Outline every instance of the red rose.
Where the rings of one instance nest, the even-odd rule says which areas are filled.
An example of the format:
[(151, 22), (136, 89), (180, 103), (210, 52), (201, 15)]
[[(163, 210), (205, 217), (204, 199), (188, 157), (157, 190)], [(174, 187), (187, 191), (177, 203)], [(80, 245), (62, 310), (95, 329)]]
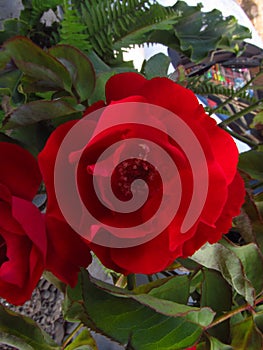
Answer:
[(56, 157), (56, 153), (60, 144), (65, 136), (67, 132), (66, 124), (60, 127), (50, 136), (44, 149), (38, 156), (39, 165), (43, 175), (48, 197), (46, 214), (45, 215), (46, 226), (48, 241), (46, 264), (46, 270), (50, 271), (62, 281), (67, 284), (70, 284), (72, 288), (76, 285), (78, 278), (78, 273), (81, 267), (86, 267), (90, 264), (92, 260), (88, 243), (68, 225), (60, 211), (57, 202), (54, 190), (54, 166)]
[[(178, 257), (189, 257), (206, 242), (216, 243), (231, 226), (233, 217), (239, 214), (240, 208), (244, 200), (244, 184), (237, 171), (238, 151), (230, 135), (217, 126), (214, 120), (207, 115), (192, 92), (166, 78), (155, 78), (149, 81), (137, 73), (124, 73), (111, 77), (106, 86), (106, 104), (99, 102), (88, 109), (82, 121), (71, 121), (57, 128), (50, 138), (39, 159), (49, 198), (47, 212), (65, 226), (67, 221), (77, 231), (90, 241), (89, 245), (105, 266), (121, 273), (142, 273), (151, 274), (164, 269)], [(148, 186), (147, 200), (134, 211), (117, 210), (112, 194), (123, 204), (123, 210), (133, 199), (133, 191), (137, 194), (145, 193), (145, 181)], [(87, 211), (96, 219), (96, 225), (87, 220)], [(77, 190), (72, 189), (72, 177), (71, 172), (75, 174)], [(144, 185), (136, 186), (132, 188), (133, 181), (143, 179)], [(79, 218), (80, 232), (76, 223), (72, 224), (72, 216)], [(84, 205), (76, 205), (76, 192)], [(54, 183), (54, 169), (60, 180)], [(88, 141), (84, 146), (79, 141), (86, 137)], [(156, 227), (164, 227), (156, 236)], [(69, 135), (74, 134), (77, 129), (77, 137), (71, 139)], [(121, 241), (124, 245), (115, 245), (115, 241)], [(168, 215), (174, 210), (175, 214), (172, 218)], [(122, 156), (130, 153), (131, 157), (126, 158)], [(169, 203), (163, 209), (162, 202)], [(176, 166), (171, 168), (169, 161)], [(111, 153), (102, 153), (110, 149)], [(159, 216), (159, 207), (163, 210)]]
[(0, 145), (0, 161), (1, 165), (0, 180), (0, 295), (9, 302), (16, 305), (22, 304), (31, 297), (32, 292), (39, 280), (44, 269), (46, 250), (46, 243), (45, 226), (43, 216), (32, 202), (31, 202), (37, 191), (41, 181), (41, 175), (36, 160), (25, 150), (17, 145), (1, 142)]

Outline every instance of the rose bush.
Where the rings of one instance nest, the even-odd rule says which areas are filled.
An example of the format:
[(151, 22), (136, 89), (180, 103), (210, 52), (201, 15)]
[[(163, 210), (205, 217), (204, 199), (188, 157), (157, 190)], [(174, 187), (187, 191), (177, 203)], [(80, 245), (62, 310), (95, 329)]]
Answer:
[[(155, 78), (149, 81), (137, 73), (123, 73), (111, 77), (105, 86), (106, 104), (101, 101), (88, 108), (84, 115), (87, 119), (87, 128), (91, 134), (111, 119), (111, 113), (107, 113), (107, 108), (119, 104), (123, 106), (132, 102), (148, 104), (161, 107), (173, 113), (175, 118), (179, 118), (189, 127), (201, 146), (205, 156), (208, 179), (206, 200), (194, 225), (184, 233), (181, 228), (193, 194), (193, 176), (189, 162), (180, 144), (169, 136), (169, 129), (166, 136), (162, 129), (148, 127), (148, 118), (154, 119), (156, 125), (161, 124), (159, 116), (142, 116), (145, 125), (133, 123), (114, 126), (98, 134), (81, 150), (74, 145), (68, 155), (68, 162), (74, 162), (74, 158), (79, 151), (82, 155), (79, 160), (77, 170), (77, 184), (80, 196), (87, 209), (95, 214), (101, 225), (87, 227), (93, 236), (110, 234), (110, 230), (105, 232), (104, 223), (111, 227), (133, 227), (147, 220), (156, 212), (161, 201), (162, 183), (159, 171), (145, 160), (130, 159), (126, 162), (118, 162), (125, 151), (125, 146), (118, 147), (114, 154), (117, 166), (112, 170), (106, 159), (102, 165), (103, 172), (96, 174), (98, 184), (104, 203), (111, 202), (105, 186), (110, 180), (115, 196), (124, 202), (132, 199), (131, 186), (134, 179), (144, 179), (149, 187), (149, 195), (145, 204), (136, 213), (122, 214), (110, 209), (100, 202), (93, 187), (93, 171), (100, 154), (117, 141), (134, 138), (147, 139), (156, 144), (166, 151), (176, 165), (180, 180), (174, 173), (168, 175), (170, 189), (180, 181), (182, 193), (178, 209), (173, 219), (159, 235), (141, 244), (123, 249), (96, 244), (92, 241), (88, 242), (79, 237), (79, 244), (72, 243), (71, 248), (79, 253), (73, 254), (77, 266), (82, 258), (89, 255), (88, 246), (92, 249), (106, 267), (125, 274), (134, 273), (143, 273), (150, 274), (163, 270), (177, 258), (190, 256), (204, 244), (217, 242), (231, 227), (233, 217), (239, 214), (245, 193), (243, 181), (237, 171), (238, 153), (236, 146), (230, 135), (216, 125), (215, 121), (207, 115), (192, 92), (166, 78)], [(48, 193), (47, 218), (48, 228), (52, 237), (55, 230), (62, 241), (77, 235), (67, 223), (58, 204), (54, 182), (54, 175), (56, 158), (63, 140), (78, 121), (70, 121), (60, 126), (52, 133), (38, 159)], [(106, 106), (106, 108), (98, 120), (93, 116), (92, 112)], [(200, 164), (197, 176), (199, 181), (203, 181), (204, 164)], [(152, 232), (147, 231), (139, 233), (146, 236)], [(65, 268), (66, 259), (62, 259), (61, 265)], [(159, 157), (158, 152), (152, 156), (156, 159)]]
[(43, 217), (40, 212), (32, 202), (41, 182), (41, 175), (36, 161), (32, 155), (21, 147), (10, 143), (0, 142), (0, 161), (2, 165), (0, 175), (0, 194), (1, 198), (0, 203), (0, 295), (9, 302), (17, 305), (22, 304), (31, 297), (32, 292), (39, 280), (43, 272), (45, 264), (47, 244), (45, 230), (45, 225)]

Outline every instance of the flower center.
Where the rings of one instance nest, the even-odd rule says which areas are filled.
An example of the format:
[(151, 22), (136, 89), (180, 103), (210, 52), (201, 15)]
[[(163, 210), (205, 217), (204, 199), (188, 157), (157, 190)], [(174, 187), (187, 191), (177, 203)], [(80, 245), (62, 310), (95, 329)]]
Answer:
[(131, 199), (133, 195), (131, 190), (131, 186), (135, 179), (140, 179), (145, 182), (140, 182), (140, 185), (134, 190), (138, 192), (144, 191), (147, 184), (150, 188), (152, 183), (155, 181), (158, 176), (158, 173), (154, 166), (145, 160), (141, 159), (134, 158), (132, 159), (126, 160), (120, 163), (114, 170), (111, 181), (112, 181), (112, 187), (116, 195), (120, 200), (127, 201)]
[(7, 261), (8, 259), (6, 255), (7, 249), (6, 242), (2, 236), (0, 234), (0, 267), (1, 267), (3, 263)]

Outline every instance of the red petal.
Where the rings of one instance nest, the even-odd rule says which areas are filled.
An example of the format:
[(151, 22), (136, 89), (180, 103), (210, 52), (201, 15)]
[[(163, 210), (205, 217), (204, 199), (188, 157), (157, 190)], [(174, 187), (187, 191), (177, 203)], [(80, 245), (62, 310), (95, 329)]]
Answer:
[(12, 210), (13, 216), (19, 223), (23, 229), (25, 233), (29, 238), (32, 241), (33, 245), (37, 247), (42, 258), (44, 264), (46, 254), (47, 246), (47, 242), (45, 226), (45, 222), (43, 216), (36, 206), (32, 204), (32, 203), (16, 197), (12, 197), (12, 205), (13, 203)]
[(106, 96), (106, 100), (108, 104), (113, 101), (117, 101), (133, 95), (139, 95), (141, 89), (147, 81), (143, 76), (137, 73), (131, 72), (124, 73), (118, 74), (113, 76), (107, 81), (105, 89)]
[(62, 281), (73, 286), (77, 283), (78, 273), (81, 267), (87, 267), (91, 262), (91, 255), (87, 244), (81, 236), (74, 232), (66, 222), (58, 220), (48, 214), (46, 217), (48, 236), (47, 270), (49, 270)]
[(28, 200), (32, 200), (37, 191), (39, 186), (41, 182), (41, 175), (38, 166), (37, 162), (33, 156), (27, 151), (21, 147), (17, 145), (9, 143), (4, 142), (0, 142), (0, 162), (3, 166), (1, 167), (0, 178), (0, 183), (4, 184), (10, 191), (14, 195)]

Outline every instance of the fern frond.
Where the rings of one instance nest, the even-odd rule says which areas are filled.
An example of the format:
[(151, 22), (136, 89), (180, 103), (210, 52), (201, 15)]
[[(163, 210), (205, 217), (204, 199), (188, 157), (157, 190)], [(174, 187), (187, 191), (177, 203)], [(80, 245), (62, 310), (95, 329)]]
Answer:
[(220, 95), (229, 98), (233, 97), (233, 100), (239, 98), (237, 99), (242, 99), (249, 103), (254, 103), (258, 100), (254, 97), (251, 97), (248, 92), (249, 91), (243, 90), (237, 90), (232, 87), (229, 88), (221, 84), (217, 84), (212, 81), (209, 79), (205, 79), (198, 77), (199, 78), (195, 77), (193, 78), (189, 78), (187, 87), (189, 88), (197, 94), (202, 95)]
[(80, 22), (79, 16), (76, 10), (68, 1), (64, 0), (63, 8), (64, 12), (63, 21), (62, 19), (60, 33), (61, 38), (60, 43), (62, 44), (66, 44), (74, 46), (80, 49), (85, 52), (89, 52), (92, 46), (89, 41), (86, 32), (85, 34), (86, 26)]

